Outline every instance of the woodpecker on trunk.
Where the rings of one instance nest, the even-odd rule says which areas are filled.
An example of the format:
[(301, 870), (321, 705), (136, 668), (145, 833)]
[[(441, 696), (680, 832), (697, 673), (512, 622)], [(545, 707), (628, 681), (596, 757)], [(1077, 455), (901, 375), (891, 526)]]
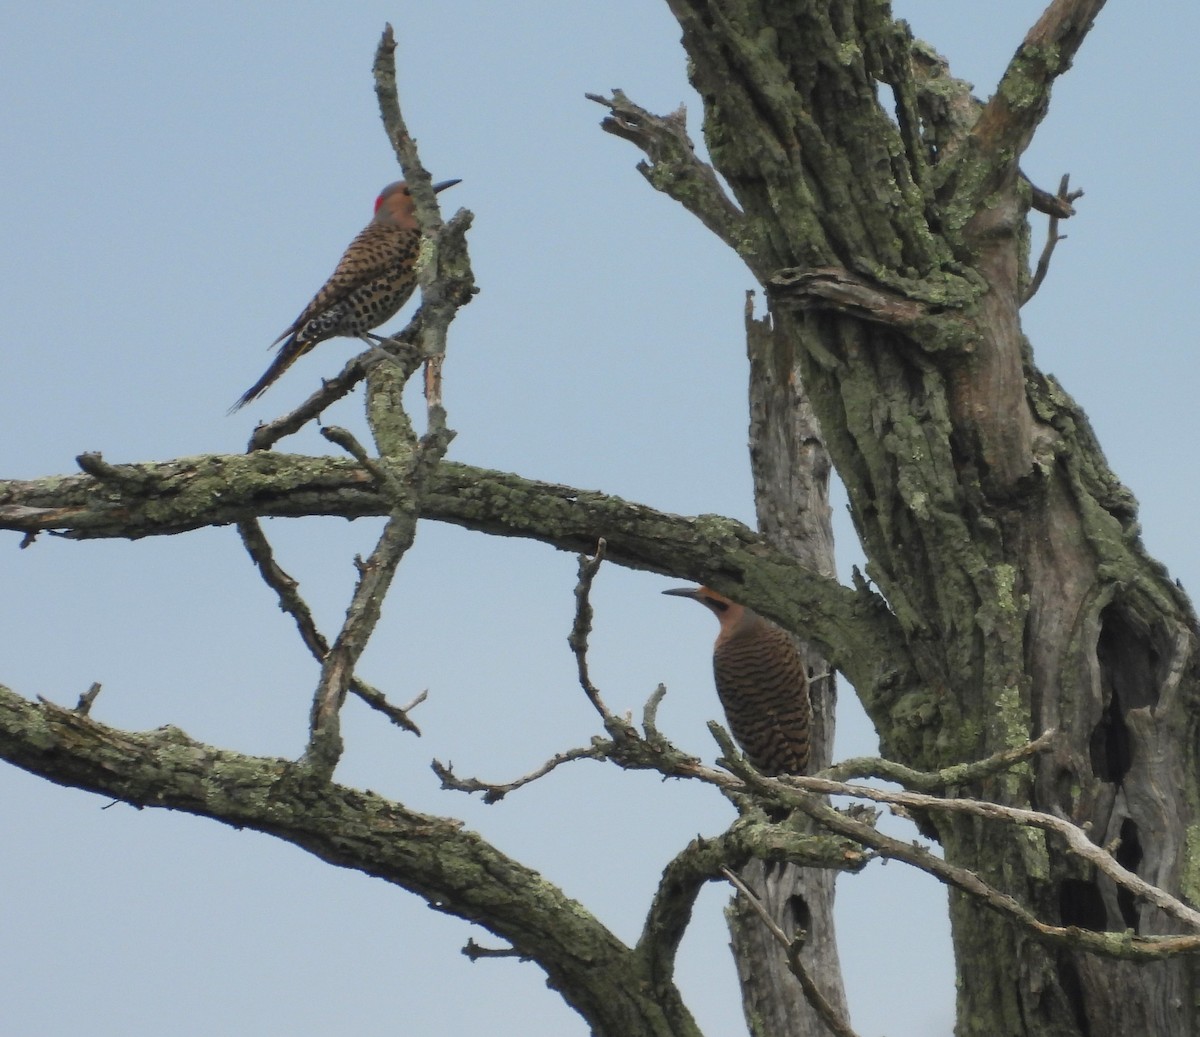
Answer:
[(715, 683), (732, 735), (755, 768), (767, 775), (805, 773), (809, 762), (811, 714), (806, 668), (790, 634), (749, 609), (707, 587), (666, 590), (664, 594), (692, 598), (710, 609), (721, 622), (713, 653)]
[[(324, 340), (336, 337), (358, 337), (370, 341), (369, 332), (392, 318), (409, 298), (416, 284), (416, 262), (419, 252), (421, 235), (408, 185), (401, 181), (385, 186), (375, 203), (375, 215), (369, 224), (352, 240), (331, 276), (298, 317), (272, 345), (283, 345), (265, 373), (231, 408), (231, 414), (263, 393), (298, 359)], [(432, 185), (437, 193), (460, 182), (457, 178)]]

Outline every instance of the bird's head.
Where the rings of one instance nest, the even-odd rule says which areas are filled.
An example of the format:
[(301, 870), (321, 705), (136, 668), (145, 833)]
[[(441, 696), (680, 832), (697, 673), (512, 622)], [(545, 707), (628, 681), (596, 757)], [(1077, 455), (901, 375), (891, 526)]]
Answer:
[[(397, 181), (385, 187), (376, 200), (374, 221), (407, 228), (418, 229), (415, 207), (407, 182)], [(437, 193), (461, 182), (459, 178), (434, 183), (433, 191)]]
[(697, 601), (714, 613), (721, 625), (719, 639), (725, 639), (762, 622), (761, 618), (751, 610), (733, 601), (727, 597), (707, 587), (702, 586), (694, 588), (676, 588), (663, 591), (666, 595), (684, 597)]

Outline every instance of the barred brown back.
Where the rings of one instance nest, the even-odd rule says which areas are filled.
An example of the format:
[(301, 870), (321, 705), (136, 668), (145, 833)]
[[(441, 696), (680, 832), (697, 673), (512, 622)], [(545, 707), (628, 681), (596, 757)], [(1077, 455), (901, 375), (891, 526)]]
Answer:
[(715, 682), (733, 736), (753, 765), (765, 774), (802, 774), (808, 766), (811, 708), (804, 664), (790, 636), (780, 628), (755, 615), (752, 622), (719, 638), (714, 651)]

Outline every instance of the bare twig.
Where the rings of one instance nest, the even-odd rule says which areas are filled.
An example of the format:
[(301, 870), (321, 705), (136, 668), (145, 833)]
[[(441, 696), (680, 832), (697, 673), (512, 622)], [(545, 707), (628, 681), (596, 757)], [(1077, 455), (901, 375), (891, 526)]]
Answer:
[(323, 426), (320, 431), (323, 438), (343, 449), (358, 461), (376, 480), (381, 487), (392, 489), (389, 484), (394, 477), (386, 468), (372, 459), (359, 441), (345, 428), (338, 426)]
[(461, 949), (461, 953), (473, 962), (483, 958), (497, 958), (514, 957), (523, 962), (532, 961), (532, 958), (518, 951), (514, 948), (488, 948), (476, 943), (473, 938), (469, 938), (467, 944)]
[(371, 554), (359, 568), (360, 577), (338, 637), (323, 659), (320, 679), (315, 693), (310, 721), (310, 738), (305, 754), (305, 761), (321, 773), (331, 774), (341, 754), (342, 746), (338, 713), (354, 677), (354, 669), (380, 617), (382, 604), (400, 561), (414, 540), (416, 528), (416, 513), (402, 502), (398, 502)]
[(94, 702), (101, 690), (101, 684), (98, 682), (93, 682), (87, 691), (81, 695), (75, 708), (75, 712), (85, 716), (89, 714), (92, 706)]
[[(825, 828), (875, 851), (881, 857), (903, 861), (964, 892), (985, 906), (1007, 917), (1035, 937), (1049, 943), (1072, 947), (1114, 958), (1138, 961), (1158, 960), (1175, 954), (1200, 952), (1200, 935), (1139, 936), (1122, 933), (1100, 932), (1044, 923), (1012, 896), (994, 888), (973, 872), (949, 863), (920, 845), (887, 836), (865, 822), (824, 802), (822, 796), (794, 789), (790, 795), (780, 790), (779, 801), (806, 813)], [(824, 792), (837, 783), (797, 777), (786, 781)], [(784, 784), (778, 779), (765, 779), (747, 771), (748, 784), (759, 788)], [(936, 803), (965, 801), (940, 801), (933, 797), (925, 797)], [(728, 751), (736, 755), (731, 742)]]
[(282, 439), (297, 432), (311, 421), (318, 419), (325, 409), (350, 393), (365, 376), (364, 353), (350, 359), (339, 374), (327, 380), (303, 402), (290, 412), (270, 421), (257, 425), (254, 429), (247, 445), (247, 452), (269, 450)]
[(442, 223), (432, 187), (431, 176), (421, 163), (415, 143), (408, 130), (399, 105), (395, 58), (396, 42), (392, 26), (387, 23), (377, 47), (373, 68), (376, 92), (385, 131), (391, 143), (416, 206), (418, 220), (425, 234), (432, 237), (440, 228)]
[[(264, 581), (277, 595), (281, 609), (294, 619), (303, 642), (318, 662), (323, 663), (328, 653), (328, 643), (317, 627), (311, 611), (299, 593), (298, 582), (279, 566), (259, 522), (255, 519), (238, 523), (237, 527), (244, 544)], [(349, 689), (368, 705), (385, 715), (396, 725), (419, 736), (420, 729), (408, 716), (408, 712), (426, 698), (424, 692), (408, 706), (397, 707), (389, 703), (383, 693), (354, 676)]]
[(1030, 300), (1041, 286), (1048, 272), (1052, 256), (1058, 242), (1066, 239), (1067, 235), (1058, 235), (1059, 220), (1074, 213), (1072, 203), (1084, 194), (1083, 190), (1069, 191), (1069, 174), (1064, 174), (1061, 179), (1057, 195), (1049, 195), (1045, 192), (1039, 192), (1049, 199), (1061, 204), (1056, 208), (1044, 199), (1041, 206), (1037, 206), (1038, 192), (1035, 187), (1035, 207), (1044, 212), (1049, 212), (1047, 239), (1040, 256), (1033, 276), (1022, 297), (1022, 305)]
[(381, 350), (398, 360), (406, 372), (405, 378), (419, 366), (420, 360), (416, 345), (422, 325), (422, 314), (419, 308), (403, 330), (351, 358), (339, 374), (323, 382), (322, 386), (290, 413), (256, 427), (247, 446), (247, 451), (266, 450), (283, 438), (296, 432), (321, 415), (325, 409), (348, 394), (362, 381), (373, 364), (372, 356)]
[[(355, 666), (378, 621), (382, 604), (400, 561), (415, 537), (419, 498), (424, 483), (443, 458), (453, 434), (445, 425), (445, 412), (435, 400), (428, 406), (427, 433), (412, 451), (411, 426), (402, 408), (398, 390), (368, 397), (368, 416), (383, 459), (376, 464), (348, 434), (335, 436), (379, 481), (389, 503), (389, 518), (371, 556), (359, 566), (360, 577), (340, 633), (323, 660), (321, 678), (314, 696), (306, 761), (330, 774), (341, 753), (338, 712), (353, 679)], [(408, 184), (427, 243), (416, 271), (421, 292), (420, 357), (427, 360), (444, 356), (448, 325), (473, 292), (473, 280), (465, 248), (465, 231), (470, 222), (469, 214), (461, 214), (444, 229), (430, 180), (403, 119), (396, 86), (394, 34), (387, 25), (376, 51), (373, 70), (382, 119)], [(438, 256), (444, 238), (451, 243), (453, 270), (443, 271)], [(401, 362), (405, 381), (414, 368)], [(388, 418), (388, 406), (401, 410)]]
[(483, 793), (483, 801), (488, 804), (497, 803), (510, 793), (550, 773), (561, 765), (581, 759), (601, 760), (608, 757), (611, 745), (599, 738), (592, 746), (576, 748), (558, 753), (537, 769), (508, 783), (498, 784), (486, 783), (474, 778), (460, 778), (453, 773), (452, 765), (443, 764), (437, 760), (432, 761), (431, 767), (440, 780), (442, 789), (471, 793), (478, 792)]
[[(396, 43), (390, 23), (385, 29), (376, 52), (374, 71), (377, 96), (384, 125), (413, 198), (418, 222), (428, 242), (425, 261), (418, 264), (417, 275), (422, 297), (422, 308), (427, 312), (428, 320), (421, 338), (421, 352), (426, 361), (427, 441), (424, 451), (430, 459), (441, 459), (452, 435), (446, 427), (446, 416), (442, 401), (441, 371), (446, 348), (448, 328), (459, 307), (469, 301), (474, 290), (473, 277), (461, 238), (470, 222), (470, 214), (459, 214), (456, 233), (448, 236), (443, 234), (443, 223), (430, 176), (420, 160), (415, 142), (407, 129), (398, 100), (395, 64)], [(460, 247), (451, 247), (454, 270), (451, 276), (442, 270), (441, 248), (447, 237)]]
[[(991, 906), (1014, 917), (1043, 936), (1067, 936), (1066, 928), (1044, 925), (1013, 898), (989, 888), (976, 875), (954, 867), (918, 848), (888, 838), (827, 805), (820, 796), (846, 796), (913, 809), (965, 814), (1024, 827), (1032, 827), (1057, 834), (1065, 841), (1070, 852), (1096, 867), (1116, 883), (1193, 928), (1200, 931), (1200, 912), (1124, 868), (1103, 848), (1092, 843), (1083, 829), (1062, 817), (975, 799), (944, 798), (913, 792), (883, 790), (811, 776), (765, 778), (744, 763), (726, 732), (716, 724), (709, 725), (733, 770), (755, 790), (778, 793), (778, 801), (787, 807), (800, 809), (831, 830), (859, 840), (886, 856), (898, 857), (983, 900)], [(1113, 954), (1103, 941), (1087, 948)]]
[(292, 617), (296, 624), (303, 643), (318, 661), (323, 661), (328, 649), (328, 643), (318, 629), (311, 611), (299, 593), (297, 581), (279, 566), (275, 559), (273, 551), (258, 520), (253, 519), (238, 523), (237, 528), (246, 549), (264, 581), (277, 595), (280, 609)]
[(1034, 741), (1012, 749), (1005, 750), (983, 760), (956, 765), (934, 772), (918, 771), (882, 758), (854, 758), (845, 760), (823, 771), (818, 777), (836, 781), (858, 778), (876, 778), (897, 783), (910, 790), (926, 793), (949, 787), (965, 785), (1008, 769), (1020, 762), (1053, 747), (1059, 734), (1051, 728)]
[(1093, 865), (1116, 883), (1200, 932), (1200, 912), (1124, 868), (1102, 847), (1092, 843), (1084, 830), (1067, 819), (1036, 811), (980, 800), (936, 797), (920, 793), (876, 789), (813, 777), (799, 777), (783, 781), (800, 785), (807, 791), (828, 795), (847, 795), (876, 802), (897, 805), (905, 808), (964, 814), (1052, 832), (1061, 837), (1073, 854)]
[(579, 683), (585, 694), (607, 726), (614, 717), (603, 702), (599, 690), (591, 681), (587, 656), (593, 613), (590, 603), (590, 590), (596, 574), (603, 561), (607, 545), (604, 538), (599, 538), (593, 557), (578, 555), (578, 581), (575, 589), (576, 607), (574, 622), (567, 641), (576, 659)]
[(416, 735), (421, 736), (421, 730), (409, 715), (414, 708), (427, 699), (427, 690), (420, 693), (409, 703), (404, 706), (396, 706), (391, 704), (383, 693), (356, 675), (351, 682), (349, 690), (368, 706), (383, 714), (395, 725)]
[(721, 870), (725, 877), (747, 901), (774, 938), (785, 951), (789, 969), (800, 983), (806, 998), (831, 1032), (838, 1037), (858, 1037), (855, 1031), (824, 996), (800, 961), (800, 956), (807, 934), (801, 930), (791, 940), (772, 918), (757, 896), (752, 892), (739, 876), (727, 867), (722, 866)]

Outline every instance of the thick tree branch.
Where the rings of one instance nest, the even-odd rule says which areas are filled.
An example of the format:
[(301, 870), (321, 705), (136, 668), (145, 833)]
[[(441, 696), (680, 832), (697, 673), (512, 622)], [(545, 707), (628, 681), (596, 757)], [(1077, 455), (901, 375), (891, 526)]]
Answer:
[[(890, 664), (904, 657), (902, 637), (892, 616), (870, 592), (847, 588), (802, 566), (739, 523), (716, 516), (680, 517), (599, 493), (444, 461), (429, 473), (417, 507), (422, 518), (448, 522), (495, 535), (529, 537), (571, 552), (590, 551), (603, 536), (609, 559), (623, 565), (688, 578), (711, 585), (827, 647), (829, 657), (864, 694), (894, 694), (908, 678)], [(350, 460), (259, 451), (248, 455), (211, 455), (159, 463), (111, 466), (131, 473), (132, 485), (81, 475), (26, 481), (0, 481), (0, 528), (27, 533), (50, 530), (72, 538), (138, 538), (242, 521), (249, 518), (332, 515), (350, 518), (388, 515), (388, 502), (372, 474)]]
[(608, 108), (611, 114), (601, 121), (602, 130), (634, 143), (651, 160), (639, 162), (636, 168), (652, 186), (682, 204), (726, 244), (744, 257), (752, 257), (758, 251), (743, 213), (727, 195), (712, 167), (699, 159), (686, 129), (686, 110), (683, 106), (667, 116), (656, 116), (634, 103), (620, 89), (614, 89), (611, 97), (588, 93), (587, 98)]
[(647, 993), (642, 960), (582, 907), (536, 873), (506, 856), (455, 820), (419, 813), (379, 796), (321, 780), (306, 766), (279, 759), (248, 756), (200, 744), (172, 726), (145, 733), (129, 733), (105, 726), (82, 714), (47, 703), (33, 704), (0, 685), (0, 758), (55, 782), (111, 796), (136, 806), (169, 808), (260, 831), (290, 842), (327, 862), (378, 877), (419, 895), (434, 909), (484, 926), (546, 970), (548, 980), (599, 1033), (663, 1037), (700, 1037), (677, 993), (662, 1004)]
[(1049, 108), (1050, 92), (1056, 78), (1067, 71), (1106, 0), (1053, 0), (1029, 32), (1007, 67), (993, 95), (984, 106), (971, 135), (979, 150), (980, 168), (990, 168), (989, 176), (981, 179), (975, 194), (977, 200), (982, 199), (1015, 173), (1020, 159)]

